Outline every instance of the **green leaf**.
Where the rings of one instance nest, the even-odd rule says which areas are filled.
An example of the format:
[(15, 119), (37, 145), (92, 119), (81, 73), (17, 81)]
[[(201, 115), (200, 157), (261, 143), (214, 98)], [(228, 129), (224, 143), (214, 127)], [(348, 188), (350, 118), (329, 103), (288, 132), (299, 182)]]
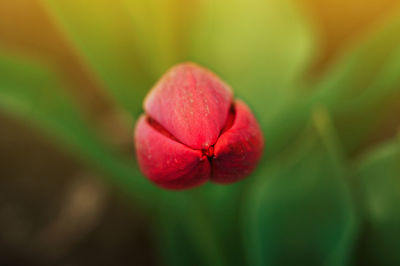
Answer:
[(344, 160), (338, 147), (340, 147), (326, 112), (318, 109), (315, 114), (313, 126), (308, 127), (295, 146), (288, 148), (285, 154), (263, 166), (247, 194), (246, 206), (243, 216), (244, 234), (249, 265), (347, 265), (349, 258), (349, 253), (352, 247), (356, 226), (356, 219), (352, 202), (346, 182), (348, 176)]
[(104, 144), (96, 133), (84, 119), (78, 108), (57, 83), (56, 78), (39, 66), (18, 61), (4, 57), (0, 57), (0, 107), (3, 111), (22, 118), (27, 122), (43, 130), (56, 140), (58, 144), (77, 154), (82, 159), (112, 178), (111, 180), (137, 198), (144, 199), (149, 195), (154, 193), (153, 188), (140, 174), (133, 161), (121, 156)]
[(271, 118), (264, 127), (265, 137), (267, 141), (267, 146), (265, 159), (271, 159), (287, 147), (292, 145), (293, 141), (306, 124), (308, 118), (315, 106), (323, 105), (330, 111), (338, 127), (338, 133), (346, 151), (351, 152), (361, 145), (372, 129), (378, 119), (385, 119), (378, 110), (393, 95), (399, 92), (400, 84), (400, 34), (400, 20), (398, 16), (386, 22), (368, 36), (367, 41), (359, 43), (345, 54), (323, 77), (315, 86), (311, 94), (306, 93), (302, 96), (288, 104), (285, 108)]
[(124, 5), (120, 1), (98, 0), (90, 0), (83, 2), (79, 0), (42, 0), (44, 6), (48, 8), (59, 28), (64, 31), (66, 36), (77, 51), (84, 61), (93, 71), (97, 78), (103, 84), (106, 91), (111, 96), (124, 108), (134, 114), (138, 114), (141, 109), (141, 103), (145, 93), (153, 81), (148, 77), (148, 72), (141, 68), (141, 61), (144, 60), (137, 51), (137, 36), (134, 35), (129, 14)]
[(315, 88), (316, 92), (310, 102), (323, 104), (329, 108), (338, 121), (338, 131), (345, 147), (349, 152), (353, 151), (363, 143), (378, 119), (385, 119), (380, 112), (376, 112), (396, 93), (400, 92), (400, 35), (398, 34), (400, 30), (400, 16), (394, 16), (375, 30), (367, 40), (350, 52), (341, 60), (330, 71)]
[(240, 221), (244, 193), (243, 192), (251, 181), (251, 177), (249, 177), (244, 180), (233, 184), (228, 185), (209, 184), (205, 186), (202, 191), (202, 196), (204, 197), (203, 204), (205, 211), (205, 215), (208, 222), (213, 229), (216, 240), (218, 243), (220, 251), (224, 258), (225, 265), (245, 265), (245, 256), (243, 240), (241, 232), (241, 219)]
[(217, 185), (212, 183), (208, 183), (198, 188), (184, 192), (164, 192), (159, 207), (160, 212), (159, 225), (161, 237), (158, 242), (161, 250), (168, 265), (187, 265), (191, 264), (195, 261), (197, 265), (245, 265), (245, 258), (240, 219), (243, 192), (243, 189), (249, 181), (249, 179), (227, 186)]
[(138, 51), (145, 56), (146, 60), (143, 62), (146, 67), (150, 71), (151, 75), (154, 79), (158, 78), (169, 68), (173, 65), (181, 61), (185, 60), (187, 51), (188, 40), (186, 34), (190, 31), (191, 19), (193, 19), (191, 12), (196, 4), (190, 1), (182, 0), (150, 0), (142, 1), (122, 0), (129, 12), (134, 35), (136, 36), (136, 40)]
[(362, 207), (365, 221), (364, 228), (365, 236), (361, 239), (363, 240), (360, 261), (367, 265), (400, 265), (400, 255), (398, 251), (400, 244), (400, 211), (399, 207), (400, 197), (400, 140), (395, 140), (387, 143), (376, 149), (365, 157), (358, 166), (356, 188), (360, 191)]
[(260, 1), (256, 0), (224, 0), (220, 1), (204, 0), (200, 3), (197, 18), (197, 23), (194, 27), (192, 35), (191, 57), (194, 61), (199, 62), (214, 70), (233, 87), (238, 96), (243, 98), (250, 103), (256, 114), (260, 114), (261, 123), (264, 127), (273, 115), (273, 111), (296, 95), (296, 91), (299, 87), (295, 82), (304, 71), (309, 62), (313, 47), (313, 37), (307, 24), (299, 13), (298, 9), (291, 1), (273, 0)]
[[(181, 216), (177, 214), (176, 209), (172, 213), (166, 208), (160, 208), (160, 217), (157, 224), (157, 241), (160, 252), (164, 258), (163, 260), (165, 265), (177, 266), (182, 265), (189, 265), (196, 261), (197, 263), (201, 263), (203, 259), (201, 255), (194, 244), (197, 239), (193, 239), (194, 236), (190, 233), (188, 226), (187, 216), (180, 212)], [(182, 204), (187, 204), (189, 201), (184, 201), (173, 208), (180, 208)]]
[(158, 226), (161, 230), (160, 232), (159, 245), (163, 253), (167, 265), (191, 265), (194, 263), (197, 265), (227, 265), (221, 249), (221, 244), (218, 233), (218, 228), (213, 226), (212, 215), (205, 206), (205, 198), (202, 192), (204, 188), (199, 188), (192, 190), (178, 193), (174, 192), (164, 192), (162, 200), (160, 202)]
[(217, 185), (212, 183), (208, 183), (198, 188), (184, 192), (164, 192), (159, 207), (160, 212), (159, 227), (163, 229), (160, 233), (162, 236), (159, 240), (159, 245), (164, 254), (165, 259), (169, 265), (184, 265), (193, 264), (193, 260), (198, 265), (245, 265), (245, 258), (243, 240), (241, 232), (241, 223), (240, 219), (243, 196), (243, 190), (251, 179), (246, 180), (227, 186)]

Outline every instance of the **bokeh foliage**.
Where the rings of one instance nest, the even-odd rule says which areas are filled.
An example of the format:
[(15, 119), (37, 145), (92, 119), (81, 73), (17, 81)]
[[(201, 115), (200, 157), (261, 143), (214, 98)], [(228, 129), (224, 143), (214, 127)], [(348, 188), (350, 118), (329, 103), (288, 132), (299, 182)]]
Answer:
[(393, 131), (390, 139), (370, 145), (370, 141), (378, 122), (387, 119), (381, 110), (400, 94), (400, 16), (394, 15), (348, 49), (318, 77), (310, 78), (309, 71), (319, 45), (313, 24), (293, 2), (280, 0), (188, 1), (181, 0), (115, 1), (41, 0), (41, 4), (51, 15), (55, 24), (101, 84), (117, 112), (122, 109), (131, 115), (127, 127), (132, 129), (136, 117), (141, 111), (142, 98), (156, 80), (169, 66), (182, 61), (195, 61), (215, 71), (234, 88), (237, 97), (245, 99), (259, 119), (266, 139), (265, 155), (259, 167), (251, 177), (237, 184), (222, 186), (211, 184), (185, 192), (168, 192), (155, 187), (140, 174), (133, 158), (109, 143), (96, 125), (85, 116), (83, 109), (51, 70), (45, 65), (8, 55), (3, 50), (0, 59), (0, 106), (3, 111), (35, 126), (132, 197), (133, 201), (154, 216), (154, 238), (167, 265), (350, 265), (359, 262), (374, 265), (399, 265), (400, 214), (397, 207), (400, 195), (400, 147)]

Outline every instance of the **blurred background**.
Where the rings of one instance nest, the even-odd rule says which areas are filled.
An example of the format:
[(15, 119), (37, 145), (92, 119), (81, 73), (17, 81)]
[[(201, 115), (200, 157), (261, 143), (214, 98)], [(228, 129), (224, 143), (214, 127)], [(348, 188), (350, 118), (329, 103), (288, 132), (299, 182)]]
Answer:
[[(93, 0), (0, 0), (0, 265), (400, 265), (400, 133), (400, 1), (393, 0)], [(149, 183), (139, 172), (135, 159), (132, 137), (135, 120), (142, 111), (142, 100), (149, 89), (170, 66), (183, 61), (193, 61), (211, 69), (234, 88), (236, 97), (245, 100), (260, 121), (266, 141), (265, 152), (258, 169), (248, 178), (236, 184), (225, 186), (210, 184), (184, 192), (165, 191)]]

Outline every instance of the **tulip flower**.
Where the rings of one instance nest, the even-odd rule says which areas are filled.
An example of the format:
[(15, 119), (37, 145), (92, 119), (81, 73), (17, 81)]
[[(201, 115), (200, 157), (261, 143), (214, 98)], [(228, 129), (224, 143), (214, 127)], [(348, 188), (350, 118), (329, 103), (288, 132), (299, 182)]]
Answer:
[(244, 102), (234, 99), (232, 89), (212, 72), (193, 63), (182, 63), (169, 70), (152, 89), (145, 99), (144, 106), (145, 114), (141, 115), (136, 124), (134, 136), (137, 159), (141, 170), (147, 178), (163, 188), (180, 190), (197, 186), (207, 181), (224, 184), (231, 183), (242, 179), (247, 176), (253, 171), (261, 157), (264, 142), (261, 130), (256, 119), (249, 108)]

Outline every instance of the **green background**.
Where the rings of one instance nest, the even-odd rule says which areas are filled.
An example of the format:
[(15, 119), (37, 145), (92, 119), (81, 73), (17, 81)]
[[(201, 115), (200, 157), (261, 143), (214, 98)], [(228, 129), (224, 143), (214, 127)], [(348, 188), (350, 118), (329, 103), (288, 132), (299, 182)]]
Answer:
[[(2, 114), (32, 128), (79, 162), (86, 169), (100, 178), (129, 204), (135, 205), (135, 215), (146, 217), (157, 264), (166, 265), (400, 265), (400, 138), (398, 132), (400, 121), (400, 14), (395, 8), (363, 29), (353, 30), (353, 36), (338, 47), (329, 31), (346, 30), (346, 6), (339, 1), (337, 9), (317, 17), (312, 15), (313, 2), (281, 0), (209, 0), (187, 1), (180, 0), (116, 1), (41, 0), (35, 2), (36, 8), (45, 14), (58, 39), (52, 43), (48, 41), (51, 32), (47, 24), (28, 27), (30, 16), (22, 12), (16, 21), (0, 20), (0, 105)], [(186, 191), (166, 191), (154, 186), (142, 176), (135, 161), (132, 137), (135, 120), (142, 112), (142, 100), (150, 88), (169, 67), (183, 61), (193, 61), (211, 69), (232, 86), (236, 97), (242, 99), (250, 106), (260, 123), (265, 137), (265, 151), (261, 162), (253, 174), (243, 181), (225, 186), (208, 183), (198, 188)], [(349, 8), (355, 19), (369, 12), (357, 9), (364, 4), (360, 2)], [(3, 1), (4, 10), (24, 10), (24, 5)], [(329, 15), (331, 19), (323, 32), (322, 18)], [(63, 44), (69, 52), (59, 52)], [(131, 260), (122, 265), (136, 265)], [(374, 11), (374, 6), (363, 6)], [(18, 167), (25, 168), (22, 160)], [(13, 179), (11, 174), (3, 179)]]

